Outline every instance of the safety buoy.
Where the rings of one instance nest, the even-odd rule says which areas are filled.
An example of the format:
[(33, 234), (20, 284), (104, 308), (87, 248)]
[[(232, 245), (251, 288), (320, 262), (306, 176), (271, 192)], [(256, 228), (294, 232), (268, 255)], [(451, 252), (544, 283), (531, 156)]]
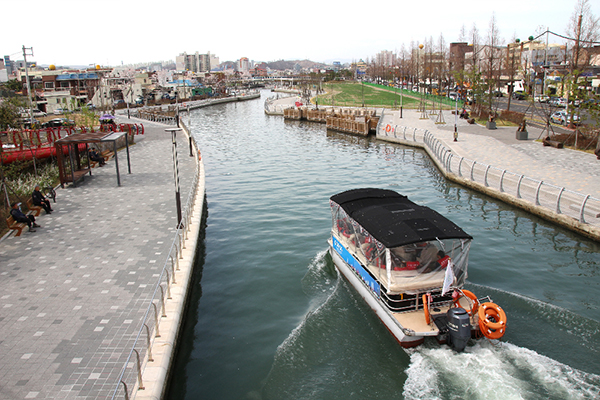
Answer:
[(478, 313), (479, 315), (479, 326), (483, 335), (489, 339), (499, 339), (504, 335), (506, 327), (507, 318), (503, 309), (495, 303), (487, 302), (480, 305)]
[(429, 309), (428, 296), (427, 294), (423, 294), (422, 298), (423, 302), (423, 307), (425, 318), (426, 323), (429, 325), (431, 321)]
[(385, 129), (386, 133), (389, 133), (391, 130), (391, 126), (388, 124)]
[(479, 303), (477, 298), (475, 294), (468, 290), (459, 290), (459, 291), (462, 295), (453, 300), (455, 308), (456, 307), (461, 307), (461, 305), (459, 301), (461, 297), (465, 296), (466, 297), (471, 301), (472, 305), (471, 309), (470, 310), (466, 310), (469, 315), (469, 316), (473, 316), (475, 312), (479, 309)]

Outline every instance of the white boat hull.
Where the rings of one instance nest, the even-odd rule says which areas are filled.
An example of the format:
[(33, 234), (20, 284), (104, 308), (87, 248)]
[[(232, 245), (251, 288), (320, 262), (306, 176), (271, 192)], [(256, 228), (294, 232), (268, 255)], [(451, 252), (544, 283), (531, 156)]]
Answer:
[[(424, 336), (416, 335), (401, 326), (399, 323), (376, 295), (372, 285), (368, 285), (360, 276), (356, 268), (349, 265), (340, 254), (341, 252), (345, 258), (352, 257), (353, 261), (349, 262), (360, 265), (356, 260), (343, 246), (338, 251), (334, 246), (333, 240), (339, 247), (339, 241), (334, 237), (329, 241), (330, 247), (330, 254), (337, 268), (345, 279), (352, 285), (371, 308), (390, 332), (403, 347), (412, 347), (417, 346), (424, 342)], [(344, 254), (344, 249), (348, 253)]]

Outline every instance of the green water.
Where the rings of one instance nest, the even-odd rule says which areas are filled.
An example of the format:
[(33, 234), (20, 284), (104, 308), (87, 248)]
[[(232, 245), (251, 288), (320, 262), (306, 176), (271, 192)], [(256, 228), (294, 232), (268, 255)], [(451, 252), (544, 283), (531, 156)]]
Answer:
[[(472, 191), (445, 181), (421, 150), (326, 131), (324, 125), (284, 121), (282, 117), (266, 116), (263, 111), (263, 99), (217, 106), (192, 112), (190, 122), (205, 164), (208, 213), (204, 242), (200, 244), (196, 278), (167, 399), (592, 399), (600, 397), (600, 273), (600, 245)], [(358, 187), (391, 188), (446, 215), (474, 237), (467, 287), (480, 296), (488, 294), (508, 313), (508, 328), (502, 344), (495, 345), (485, 340), (470, 344), (465, 353), (459, 354), (430, 342), (408, 351), (401, 348), (354, 290), (337, 273), (326, 251), (331, 222), (328, 198), (337, 192)]]

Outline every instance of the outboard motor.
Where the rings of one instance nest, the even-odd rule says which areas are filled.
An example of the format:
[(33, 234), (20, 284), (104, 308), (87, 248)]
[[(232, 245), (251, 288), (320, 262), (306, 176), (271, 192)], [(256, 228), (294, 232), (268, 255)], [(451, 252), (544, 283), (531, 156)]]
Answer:
[(467, 343), (471, 337), (471, 329), (470, 318), (466, 310), (457, 306), (456, 308), (450, 308), (447, 313), (447, 318), (449, 338), (449, 344), (458, 352), (462, 352), (466, 346)]

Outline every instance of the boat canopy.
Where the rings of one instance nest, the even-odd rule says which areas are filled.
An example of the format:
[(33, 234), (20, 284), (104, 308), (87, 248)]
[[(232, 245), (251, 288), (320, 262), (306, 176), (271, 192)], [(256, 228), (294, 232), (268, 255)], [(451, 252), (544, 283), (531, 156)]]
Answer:
[(333, 196), (329, 199), (340, 206), (350, 218), (355, 221), (378, 241), (388, 248), (428, 241), (450, 239), (472, 239), (472, 237), (455, 224), (437, 212), (427, 207), (418, 205), (411, 201), (407, 197), (390, 190), (371, 188), (365, 188), (346, 191)]

